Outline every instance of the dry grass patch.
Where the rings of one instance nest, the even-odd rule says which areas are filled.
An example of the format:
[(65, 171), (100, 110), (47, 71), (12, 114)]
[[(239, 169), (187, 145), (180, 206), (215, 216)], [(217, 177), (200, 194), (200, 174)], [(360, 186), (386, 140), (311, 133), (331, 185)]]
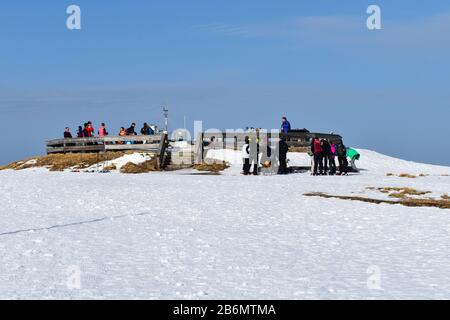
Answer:
[(158, 157), (153, 157), (153, 158), (144, 162), (139, 164), (135, 164), (131, 162), (126, 163), (125, 165), (121, 167), (121, 173), (132, 174), (146, 173), (150, 172), (159, 171), (158, 161)]
[(402, 173), (398, 175), (399, 177), (406, 178), (417, 178), (417, 176), (405, 173)]
[(116, 168), (118, 167), (114, 164), (110, 164), (106, 166), (105, 165), (104, 170), (110, 171), (118, 169)]
[(121, 157), (128, 153), (122, 152), (107, 152), (103, 153), (79, 153), (57, 154), (52, 154), (45, 156), (36, 157), (25, 160), (12, 163), (6, 166), (1, 167), (0, 170), (10, 169), (17, 170), (21, 170), (29, 168), (42, 167), (47, 167), (51, 171), (62, 171), (69, 168), (82, 169), (87, 168), (97, 163), (105, 161), (110, 161)]
[(289, 147), (288, 151), (290, 152), (305, 153), (309, 152), (310, 150), (310, 148), (306, 147), (291, 147), (293, 146)]
[(406, 173), (402, 173), (397, 175), (398, 174), (391, 173), (387, 173), (386, 176), (397, 176), (403, 178), (410, 178), (412, 179), (420, 177), (425, 177), (430, 175), (426, 174), (422, 173), (418, 175), (414, 175)]
[(216, 173), (224, 170), (228, 168), (229, 168), (229, 164), (225, 163), (221, 162), (223, 163), (208, 163), (196, 164), (192, 167), (195, 169), (199, 171), (215, 172)]
[(412, 199), (410, 198), (398, 200), (390, 200), (374, 199), (365, 197), (355, 196), (345, 196), (329, 195), (324, 193), (318, 192), (311, 193), (306, 193), (303, 195), (311, 197), (334, 198), (344, 200), (358, 201), (376, 204), (398, 204), (409, 207), (434, 207), (442, 209), (450, 209), (450, 200), (440, 199), (441, 200), (433, 199)]
[(400, 188), (396, 187), (385, 187), (376, 189), (382, 193), (389, 194), (389, 197), (396, 198), (400, 198), (404, 199), (411, 195), (416, 196), (422, 196), (431, 193), (430, 191), (420, 191), (412, 188), (404, 187)]
[(440, 197), (445, 200), (450, 200), (450, 196), (447, 194), (445, 194)]
[(450, 209), (450, 200), (442, 199), (413, 199), (409, 198), (400, 201), (400, 204), (411, 207), (435, 207), (443, 209)]

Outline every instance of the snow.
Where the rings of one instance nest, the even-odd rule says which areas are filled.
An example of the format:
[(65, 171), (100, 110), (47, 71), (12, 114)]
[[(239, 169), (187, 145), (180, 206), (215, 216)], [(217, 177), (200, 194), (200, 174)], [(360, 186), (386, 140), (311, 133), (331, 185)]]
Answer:
[[(379, 205), (352, 201), (306, 197), (303, 193), (319, 191), (331, 194), (387, 197), (366, 187), (409, 187), (432, 192), (434, 198), (450, 191), (450, 168), (414, 163), (385, 156), (369, 150), (359, 150), (361, 173), (343, 177), (311, 176), (307, 173), (282, 176), (240, 176), (240, 153), (226, 151), (207, 155), (212, 158), (224, 159), (234, 165), (220, 176), (198, 175), (192, 170), (135, 175), (96, 173), (53, 172), (40, 168), (0, 171), (0, 250), (2, 259), (0, 265), (0, 299), (60, 298), (105, 299), (369, 299), (450, 299), (450, 277), (448, 244), (450, 237), (450, 211), (436, 208), (415, 208), (384, 204)], [(291, 165), (310, 165), (309, 156), (290, 153)], [(389, 172), (429, 175), (413, 179), (385, 175)], [(141, 161), (142, 156), (134, 154), (115, 160), (119, 166), (131, 160)]]
[[(371, 150), (361, 149), (357, 148), (357, 149), (361, 156), (356, 162), (358, 168), (370, 173), (381, 174), (385, 175), (389, 173), (398, 174), (405, 173), (415, 175), (423, 174), (442, 175), (449, 173), (449, 167), (424, 164), (414, 162), (390, 157)], [(208, 150), (205, 158), (208, 159), (222, 160), (237, 166), (242, 164), (241, 152), (232, 150)], [(288, 153), (288, 163), (292, 166), (311, 166), (311, 157), (305, 153)]]
[(35, 159), (31, 159), (27, 161), (23, 164), (24, 166), (29, 165), (33, 165), (37, 163), (37, 160)]
[(153, 154), (148, 153), (144, 153), (136, 152), (135, 153), (122, 155), (123, 156), (113, 160), (101, 162), (90, 167), (86, 169), (87, 171), (100, 169), (99, 170), (109, 166), (114, 166), (116, 167), (115, 171), (120, 171), (121, 167), (130, 162), (135, 164), (139, 164), (152, 159)]

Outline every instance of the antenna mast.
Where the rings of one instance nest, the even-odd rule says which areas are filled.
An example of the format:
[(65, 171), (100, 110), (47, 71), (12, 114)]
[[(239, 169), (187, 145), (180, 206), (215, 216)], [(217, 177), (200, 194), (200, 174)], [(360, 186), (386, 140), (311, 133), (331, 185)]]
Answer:
[(168, 132), (168, 113), (169, 111), (167, 105), (163, 106), (164, 122), (164, 131)]

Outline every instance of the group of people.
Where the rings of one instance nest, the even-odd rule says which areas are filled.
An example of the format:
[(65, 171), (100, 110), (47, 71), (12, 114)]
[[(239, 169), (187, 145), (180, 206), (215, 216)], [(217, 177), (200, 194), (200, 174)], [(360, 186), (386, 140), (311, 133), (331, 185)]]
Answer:
[[(311, 150), (313, 157), (312, 175), (348, 175), (348, 170), (347, 149), (341, 140), (335, 144), (328, 140), (327, 139), (313, 138), (311, 142)], [(289, 133), (291, 130), (291, 126), (286, 117), (282, 117), (281, 132), (284, 133)], [(335, 159), (337, 156), (339, 167), (339, 171), (338, 173)], [(309, 131), (304, 129), (305, 133)], [(281, 145), (280, 147), (280, 155), (281, 153)]]
[[(312, 139), (311, 143), (312, 165), (312, 175), (348, 175), (348, 170), (347, 149), (340, 139), (336, 144), (326, 139), (321, 139), (316, 137)], [(242, 173), (245, 175), (258, 175), (258, 168), (261, 162), (262, 167), (271, 167), (275, 162), (278, 165), (277, 170), (277, 174), (286, 174), (289, 172), (287, 166), (287, 154), (289, 150), (288, 145), (283, 137), (280, 138), (277, 148), (278, 159), (274, 159), (272, 149), (267, 142), (265, 144), (268, 150), (260, 150), (259, 131), (260, 130), (256, 129), (256, 141), (251, 143), (249, 136), (245, 137), (245, 141), (242, 150), (243, 164)], [(282, 133), (289, 133), (291, 130), (291, 125), (286, 117), (282, 117), (282, 121), (280, 131)], [(336, 164), (336, 157), (337, 157), (339, 168)], [(305, 132), (309, 132), (305, 128)], [(261, 153), (261, 159), (259, 159)]]
[[(277, 174), (285, 174), (289, 173), (287, 166), (287, 155), (289, 148), (284, 138), (280, 138), (277, 148), (279, 158), (273, 157), (274, 153), (268, 143), (263, 143), (268, 150), (262, 150), (257, 137), (254, 144), (247, 135), (242, 150), (243, 163), (242, 174), (247, 175), (258, 175), (258, 170), (260, 163), (264, 169), (271, 167), (278, 161)], [(312, 175), (348, 175), (348, 170), (347, 149), (341, 140), (335, 144), (325, 139), (313, 138), (311, 144), (311, 150), (313, 163), (312, 168)], [(336, 157), (338, 160), (338, 168), (336, 164)]]
[[(326, 139), (321, 139), (316, 137), (312, 139), (311, 146), (311, 151), (313, 155), (313, 166), (312, 175), (336, 175), (348, 175), (347, 169), (348, 167), (347, 153), (347, 149), (341, 140), (335, 144)], [(339, 171), (338, 173), (335, 160), (336, 156), (338, 159)]]
[[(272, 148), (267, 141), (264, 142), (265, 150), (261, 150), (259, 137), (256, 137), (256, 140), (253, 144), (249, 136), (246, 136), (244, 144), (242, 148), (243, 162), (242, 174), (247, 175), (258, 175), (260, 162), (261, 162), (263, 169), (270, 169), (276, 168), (276, 172), (272, 173), (284, 174), (288, 174), (287, 161), (287, 154), (289, 148), (285, 140), (281, 138), (278, 144), (277, 153), (273, 152)], [(274, 164), (278, 161), (279, 165), (274, 167)], [(276, 157), (278, 154), (278, 159)]]
[[(93, 126), (91, 121), (87, 121), (83, 126), (79, 126), (76, 133), (78, 138), (82, 138), (93, 137), (95, 136), (95, 130)], [(126, 129), (121, 127), (118, 134), (119, 136), (123, 136), (138, 135), (135, 129), (137, 124), (133, 123)], [(140, 135), (151, 135), (155, 134), (155, 128), (153, 128), (145, 122), (142, 127), (140, 131)], [(109, 134), (106, 128), (105, 123), (101, 123), (97, 131), (98, 137), (103, 137)], [(69, 127), (66, 127), (64, 131), (64, 138), (73, 138)]]

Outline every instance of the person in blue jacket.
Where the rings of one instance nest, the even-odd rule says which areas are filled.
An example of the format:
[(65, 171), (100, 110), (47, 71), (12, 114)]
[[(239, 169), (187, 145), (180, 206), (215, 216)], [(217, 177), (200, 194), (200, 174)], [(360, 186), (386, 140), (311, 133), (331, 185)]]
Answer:
[(286, 133), (290, 132), (291, 128), (290, 122), (288, 121), (286, 117), (284, 117), (282, 118), (281, 131), (282, 133)]

